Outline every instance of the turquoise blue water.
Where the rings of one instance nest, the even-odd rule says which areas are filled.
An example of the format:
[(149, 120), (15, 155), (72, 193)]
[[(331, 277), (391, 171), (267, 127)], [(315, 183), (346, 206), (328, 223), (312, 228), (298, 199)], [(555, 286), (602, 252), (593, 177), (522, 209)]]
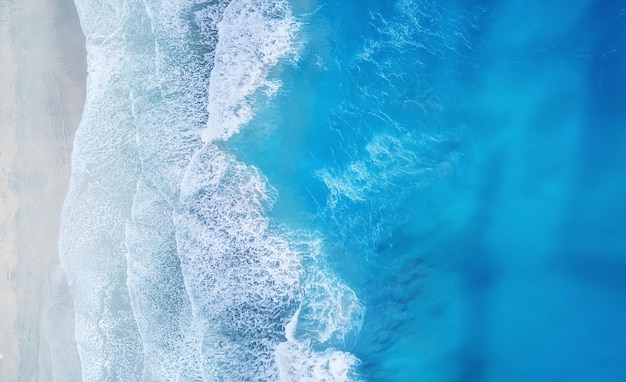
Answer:
[(75, 297), (77, 336), (85, 380), (216, 381), (622, 381), (626, 376), (625, 352), (626, 292), (626, 111), (626, 6), (618, 1), (388, 1), (242, 0), (220, 1), (77, 2), (89, 54), (88, 98), (74, 149), (72, 183), (65, 205), (61, 240), (62, 260)]

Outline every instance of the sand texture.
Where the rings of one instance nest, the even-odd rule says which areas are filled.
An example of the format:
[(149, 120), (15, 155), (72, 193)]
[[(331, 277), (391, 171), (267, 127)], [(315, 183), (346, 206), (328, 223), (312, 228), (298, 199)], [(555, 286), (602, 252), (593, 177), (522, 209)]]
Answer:
[(70, 174), (70, 155), (74, 133), (79, 123), (85, 96), (86, 60), (84, 41), (73, 2), (66, 0), (8, 0), (0, 9), (0, 148), (0, 381), (67, 381), (80, 380), (80, 364), (73, 336), (74, 316), (71, 295), (58, 260), (58, 238), (60, 213)]

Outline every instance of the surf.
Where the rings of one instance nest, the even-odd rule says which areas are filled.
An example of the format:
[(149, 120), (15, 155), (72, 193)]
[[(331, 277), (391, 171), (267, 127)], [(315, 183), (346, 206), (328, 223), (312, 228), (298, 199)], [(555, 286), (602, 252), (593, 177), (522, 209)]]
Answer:
[(365, 312), (356, 295), (322, 263), (324, 258), (313, 232), (292, 228), (267, 216), (279, 195), (262, 173), (219, 146), (254, 120), (258, 93), (270, 100), (281, 88), (281, 79), (269, 77), (272, 69), (295, 56), (294, 40), (298, 25), (287, 2), (242, 0), (226, 2), (158, 2), (100, 3), (76, 2), (87, 41), (89, 70), (86, 106), (75, 143), (71, 183), (64, 207), (60, 245), (61, 257), (76, 304), (76, 334), (85, 380), (249, 380), (352, 380), (358, 359), (340, 348), (347, 332), (357, 330)]

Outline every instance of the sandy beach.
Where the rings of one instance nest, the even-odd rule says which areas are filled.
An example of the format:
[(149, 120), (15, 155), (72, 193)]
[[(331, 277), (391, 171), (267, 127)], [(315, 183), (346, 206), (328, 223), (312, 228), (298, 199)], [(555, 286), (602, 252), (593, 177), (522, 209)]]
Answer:
[(79, 123), (85, 96), (86, 56), (83, 36), (72, 0), (18, 0), (5, 2), (0, 11), (0, 139), (0, 381), (67, 381), (80, 380), (80, 364), (73, 336), (73, 309), (71, 295), (63, 272), (59, 264), (57, 248), (61, 207), (67, 190), (70, 171), (70, 155), (74, 133)]

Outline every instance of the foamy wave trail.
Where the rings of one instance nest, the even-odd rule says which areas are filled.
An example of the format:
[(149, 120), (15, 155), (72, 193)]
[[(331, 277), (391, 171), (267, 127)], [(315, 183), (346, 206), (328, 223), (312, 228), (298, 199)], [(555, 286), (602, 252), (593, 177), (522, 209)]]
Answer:
[[(152, 381), (197, 380), (199, 376), (193, 326), (190, 320), (190, 304), (185, 291), (177, 253), (171, 214), (184, 168), (199, 142), (198, 131), (206, 120), (205, 103), (208, 72), (204, 54), (211, 51), (210, 43), (202, 50), (196, 47), (205, 41), (210, 42), (211, 25), (206, 19), (207, 8), (186, 1), (162, 3), (135, 2), (77, 3), (82, 25), (87, 35), (89, 59), (88, 101), (75, 144), (74, 166), (71, 189), (66, 200), (61, 241), (62, 261), (69, 274), (76, 302), (77, 318), (76, 336), (79, 341), (84, 380), (148, 380)], [(208, 26), (202, 33), (188, 30), (190, 20)], [(188, 71), (191, 75), (182, 76), (181, 71)]]
[(197, 336), (178, 255), (172, 213), (178, 202), (179, 186), (190, 157), (200, 147), (199, 130), (206, 122), (206, 100), (211, 57), (216, 41), (216, 25), (225, 5), (218, 2), (200, 3), (193, 1), (145, 1), (144, 6), (149, 21), (150, 41), (137, 42), (139, 46), (151, 48), (143, 59), (144, 65), (132, 104), (134, 117), (137, 124), (137, 141), (140, 157), (142, 172), (135, 194), (131, 220), (127, 226), (126, 242), (128, 250), (128, 285), (135, 315), (143, 339), (144, 357), (144, 379), (152, 381), (201, 380)]
[(271, 221), (266, 215), (278, 195), (256, 168), (246, 165), (221, 149), (212, 141), (227, 140), (253, 118), (253, 102), (259, 90), (273, 96), (279, 83), (268, 78), (270, 70), (284, 57), (293, 52), (292, 39), (297, 24), (285, 1), (231, 1), (218, 25), (218, 42), (215, 52), (215, 64), (210, 77), (207, 127), (201, 135), (207, 143), (193, 157), (181, 185), (181, 205), (175, 216), (178, 249), (197, 327), (201, 328), (202, 377), (206, 380), (234, 381), (251, 380), (274, 381), (346, 381), (353, 377), (357, 358), (333, 346), (341, 346), (346, 332), (357, 330), (364, 311), (354, 293), (311, 260), (320, 256), (313, 241), (298, 241), (296, 233)]
[(280, 341), (284, 328), (284, 319), (292, 313), (298, 301), (298, 284), (301, 272), (299, 258), (282, 238), (269, 232), (269, 221), (263, 215), (263, 204), (269, 202), (265, 183), (256, 170), (236, 161), (233, 157), (222, 152), (215, 145), (207, 144), (193, 159), (183, 183), (181, 198), (183, 211), (176, 215), (177, 236), (183, 268), (196, 319), (202, 321), (203, 378), (207, 380), (276, 380), (277, 374), (273, 367), (273, 350)]
[(135, 10), (128, 4), (94, 4), (78, 1), (77, 7), (87, 39), (89, 73), (85, 106), (80, 127), (76, 135), (72, 160), (72, 178), (63, 213), (60, 242), (60, 254), (75, 301), (76, 317), (76, 338), (83, 367), (83, 381), (115, 380), (136, 381), (141, 380), (143, 365), (143, 352), (140, 335), (132, 310), (126, 280), (126, 264), (125, 225), (129, 218), (133, 196), (140, 170), (132, 113), (127, 100), (131, 98), (130, 84), (136, 62), (126, 55), (123, 31), (131, 23), (130, 16)]
[[(270, 381), (348, 381), (357, 361), (352, 355), (335, 349), (328, 344), (341, 343), (346, 333), (357, 326), (364, 313), (354, 293), (314, 265), (306, 265), (306, 259), (315, 253), (306, 250), (310, 243), (299, 243), (289, 239), (291, 235), (272, 225), (263, 211), (271, 206), (275, 194), (257, 170), (240, 162), (208, 142), (194, 157), (187, 171), (181, 190), (182, 211), (175, 218), (179, 252), (195, 317), (202, 328), (203, 379), (208, 380), (231, 381), (251, 380)], [(303, 317), (305, 325), (297, 326), (298, 317)]]
[(208, 105), (209, 117), (207, 127), (202, 134), (204, 141), (226, 140), (239, 131), (242, 126), (251, 120), (253, 115), (252, 104), (254, 94), (261, 88), (270, 96), (274, 94), (280, 86), (280, 80), (267, 80), (268, 72), (287, 54), (293, 51), (292, 40), (298, 26), (292, 15), (287, 1), (248, 0), (246, 1), (232, 1), (226, 9), (218, 28), (219, 41), (216, 48), (215, 66), (211, 74)]
[(60, 244), (62, 263), (68, 275), (76, 305), (76, 333), (85, 381), (230, 381), (254, 380), (275, 381), (347, 381), (353, 379), (357, 358), (344, 350), (346, 337), (359, 330), (364, 311), (354, 293), (326, 268), (319, 240), (271, 220), (267, 215), (278, 194), (255, 167), (246, 165), (214, 142), (227, 140), (254, 118), (255, 100), (261, 93), (269, 100), (282, 84), (269, 73), (283, 60), (296, 54), (292, 43), (298, 24), (286, 1), (252, 0), (214, 1), (181, 0), (175, 1), (146, 0), (142, 1), (76, 2), (87, 41), (89, 69), (86, 107), (75, 142), (72, 179), (64, 209)]

